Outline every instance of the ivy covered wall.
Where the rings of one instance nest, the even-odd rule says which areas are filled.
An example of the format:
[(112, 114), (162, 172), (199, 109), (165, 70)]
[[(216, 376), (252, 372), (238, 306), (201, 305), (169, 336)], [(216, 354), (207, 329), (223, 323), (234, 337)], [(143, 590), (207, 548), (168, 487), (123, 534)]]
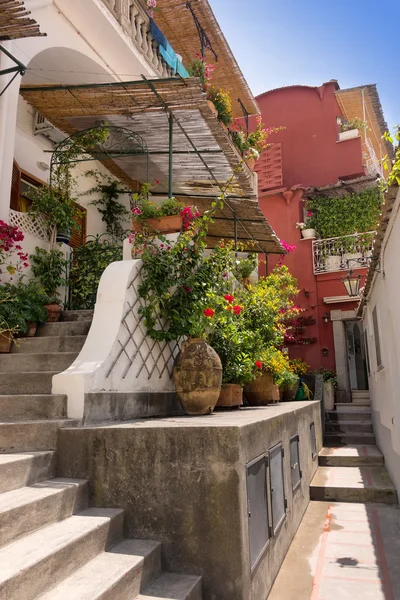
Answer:
[(312, 215), (307, 223), (309, 227), (316, 229), (318, 237), (322, 239), (372, 231), (375, 230), (379, 219), (381, 202), (381, 193), (380, 188), (376, 187), (364, 191), (358, 194), (354, 193), (344, 197), (324, 197), (312, 198), (308, 200), (306, 206), (307, 210), (312, 212)]

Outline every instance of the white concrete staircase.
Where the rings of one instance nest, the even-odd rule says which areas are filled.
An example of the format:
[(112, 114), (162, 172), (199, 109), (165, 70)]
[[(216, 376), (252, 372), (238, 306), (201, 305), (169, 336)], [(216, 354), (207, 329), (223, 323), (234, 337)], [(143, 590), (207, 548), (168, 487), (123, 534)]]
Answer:
[(68, 367), (82, 347), (90, 325), (91, 314), (64, 315), (69, 321), (41, 326), (37, 337), (21, 341), (11, 355), (0, 356), (0, 600), (165, 600), (201, 600), (201, 578), (161, 572), (161, 545), (157, 541), (123, 539), (123, 511), (115, 508), (89, 508), (87, 481), (55, 478), (57, 435), (59, 427), (75, 424), (66, 415), (66, 397), (51, 394), (51, 378), (53, 374)]

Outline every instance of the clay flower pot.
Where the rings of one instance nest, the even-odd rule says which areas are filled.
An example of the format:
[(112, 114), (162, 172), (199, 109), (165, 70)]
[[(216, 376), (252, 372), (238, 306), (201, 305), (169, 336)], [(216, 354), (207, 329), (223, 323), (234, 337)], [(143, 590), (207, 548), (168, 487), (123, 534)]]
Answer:
[(223, 384), (221, 390), (217, 403), (217, 407), (233, 408), (242, 406), (243, 401), (243, 390), (242, 385), (238, 384)]
[(12, 336), (10, 332), (5, 332), (1, 334), (0, 335), (0, 353), (9, 353), (11, 349), (12, 341)]
[(27, 337), (34, 337), (36, 333), (37, 327), (37, 323), (29, 322), (31, 323), (27, 323), (28, 330), (26, 334)]
[(182, 218), (180, 214), (170, 216), (162, 217), (158, 219), (147, 219), (143, 221), (133, 220), (133, 227), (134, 231), (141, 231), (145, 228), (152, 232), (169, 233), (173, 233), (180, 232), (182, 227)]
[(222, 365), (218, 354), (203, 339), (191, 338), (183, 343), (181, 350), (175, 360), (173, 375), (177, 394), (182, 407), (186, 414), (195, 416), (208, 414), (212, 413), (219, 397), (222, 381)]
[(281, 394), (281, 399), (284, 401), (294, 401), (299, 387), (299, 379), (293, 384), (286, 384), (282, 387)]
[(61, 316), (62, 308), (59, 304), (54, 303), (46, 305), (46, 307), (48, 315), (48, 322), (51, 323), (57, 322), (60, 320)]
[(276, 386), (274, 385), (273, 376), (267, 372), (258, 377), (250, 384), (245, 387), (245, 395), (249, 405), (252, 406), (263, 406), (279, 401), (279, 388), (277, 393)]

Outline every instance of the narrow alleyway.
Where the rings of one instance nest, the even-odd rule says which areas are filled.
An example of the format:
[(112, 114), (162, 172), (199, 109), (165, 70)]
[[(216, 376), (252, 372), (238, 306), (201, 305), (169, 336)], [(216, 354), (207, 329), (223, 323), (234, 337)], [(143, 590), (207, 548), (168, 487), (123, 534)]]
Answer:
[[(400, 511), (395, 488), (384, 465), (383, 456), (374, 444), (369, 406), (342, 405), (328, 415), (325, 445), (319, 456), (319, 468), (311, 484), (310, 493), (311, 501), (269, 596), (270, 600), (400, 600)], [(362, 444), (361, 439), (368, 436), (367, 444)]]

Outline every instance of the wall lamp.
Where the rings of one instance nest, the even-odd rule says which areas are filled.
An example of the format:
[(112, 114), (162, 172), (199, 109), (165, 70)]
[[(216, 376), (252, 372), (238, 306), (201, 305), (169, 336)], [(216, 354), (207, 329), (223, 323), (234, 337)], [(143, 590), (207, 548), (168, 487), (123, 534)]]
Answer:
[(351, 259), (347, 261), (347, 267), (349, 271), (345, 277), (341, 280), (345, 287), (349, 297), (358, 297), (360, 288), (361, 279), (361, 275), (359, 274), (356, 275), (350, 265), (350, 263), (356, 263), (362, 267), (368, 267), (376, 272), (380, 272), (380, 258), (373, 258), (369, 259), (363, 256), (363, 257), (356, 259)]
[(327, 324), (329, 321), (329, 317), (328, 312), (325, 312), (324, 316), (322, 318), (324, 323)]

